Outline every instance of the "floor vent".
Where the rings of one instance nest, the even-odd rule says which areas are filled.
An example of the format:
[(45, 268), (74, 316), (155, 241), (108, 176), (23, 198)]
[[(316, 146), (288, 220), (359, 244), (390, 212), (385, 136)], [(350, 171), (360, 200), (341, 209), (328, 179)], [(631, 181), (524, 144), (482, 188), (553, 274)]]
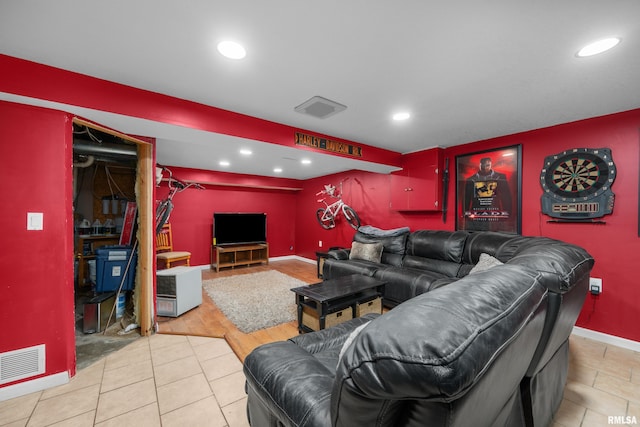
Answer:
[(0, 384), (11, 382), (45, 373), (45, 344), (35, 346), (3, 353), (0, 353)]

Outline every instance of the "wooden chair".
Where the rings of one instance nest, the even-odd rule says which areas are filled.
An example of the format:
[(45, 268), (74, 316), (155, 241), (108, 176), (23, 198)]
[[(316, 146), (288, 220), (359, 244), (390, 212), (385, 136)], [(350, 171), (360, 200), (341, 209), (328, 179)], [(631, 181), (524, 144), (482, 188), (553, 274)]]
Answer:
[(156, 238), (156, 254), (158, 267), (163, 266), (163, 268), (171, 268), (171, 264), (182, 261), (186, 261), (186, 265), (189, 266), (190, 262), (191, 253), (186, 251), (173, 251), (172, 231), (170, 223), (165, 223), (160, 232)]

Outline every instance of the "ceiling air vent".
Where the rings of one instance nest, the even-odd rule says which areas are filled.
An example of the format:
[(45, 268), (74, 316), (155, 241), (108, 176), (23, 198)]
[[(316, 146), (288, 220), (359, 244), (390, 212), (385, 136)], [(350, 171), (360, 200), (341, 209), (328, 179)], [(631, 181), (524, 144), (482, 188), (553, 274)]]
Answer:
[(346, 106), (319, 96), (314, 96), (305, 102), (296, 107), (295, 106), (295, 111), (312, 116), (317, 118), (324, 119), (345, 110)]

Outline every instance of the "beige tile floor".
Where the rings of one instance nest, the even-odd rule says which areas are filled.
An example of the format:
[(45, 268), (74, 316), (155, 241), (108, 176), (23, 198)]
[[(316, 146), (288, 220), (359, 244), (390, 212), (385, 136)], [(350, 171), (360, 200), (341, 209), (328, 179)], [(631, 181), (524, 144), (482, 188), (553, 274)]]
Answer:
[(627, 425), (640, 425), (640, 353), (597, 341), (573, 335), (570, 341), (570, 360), (568, 380), (565, 388), (563, 401), (555, 416), (554, 427), (597, 427), (620, 424)]
[(55, 426), (59, 427), (86, 426), (152, 427), (157, 426), (193, 426), (234, 427), (249, 426), (246, 417), (246, 397), (241, 363), (224, 339), (157, 334), (150, 337), (142, 337), (118, 351), (79, 371), (68, 384), (6, 401), (0, 403), (0, 426)]
[[(126, 347), (79, 371), (69, 384), (9, 400), (0, 403), (0, 426), (55, 426), (59, 427), (84, 426), (166, 426), (247, 426), (245, 407), (244, 379), (241, 363), (223, 339), (156, 334), (150, 337), (141, 338)], [(571, 341), (569, 378), (565, 390), (564, 399), (554, 421), (553, 427), (598, 427), (616, 424), (640, 424), (640, 353), (573, 335)]]

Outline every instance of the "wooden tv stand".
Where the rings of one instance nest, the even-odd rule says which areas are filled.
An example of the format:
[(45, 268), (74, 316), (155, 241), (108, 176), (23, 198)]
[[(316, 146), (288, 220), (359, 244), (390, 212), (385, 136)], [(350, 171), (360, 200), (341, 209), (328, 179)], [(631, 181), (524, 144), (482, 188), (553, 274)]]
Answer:
[[(211, 264), (212, 269), (215, 265), (216, 272), (219, 272), (221, 268), (229, 267), (242, 266), (264, 263), (268, 264), (269, 255), (268, 254), (268, 243), (262, 244), (233, 245), (223, 246), (212, 245)], [(215, 255), (215, 264), (214, 261), (214, 253)]]

